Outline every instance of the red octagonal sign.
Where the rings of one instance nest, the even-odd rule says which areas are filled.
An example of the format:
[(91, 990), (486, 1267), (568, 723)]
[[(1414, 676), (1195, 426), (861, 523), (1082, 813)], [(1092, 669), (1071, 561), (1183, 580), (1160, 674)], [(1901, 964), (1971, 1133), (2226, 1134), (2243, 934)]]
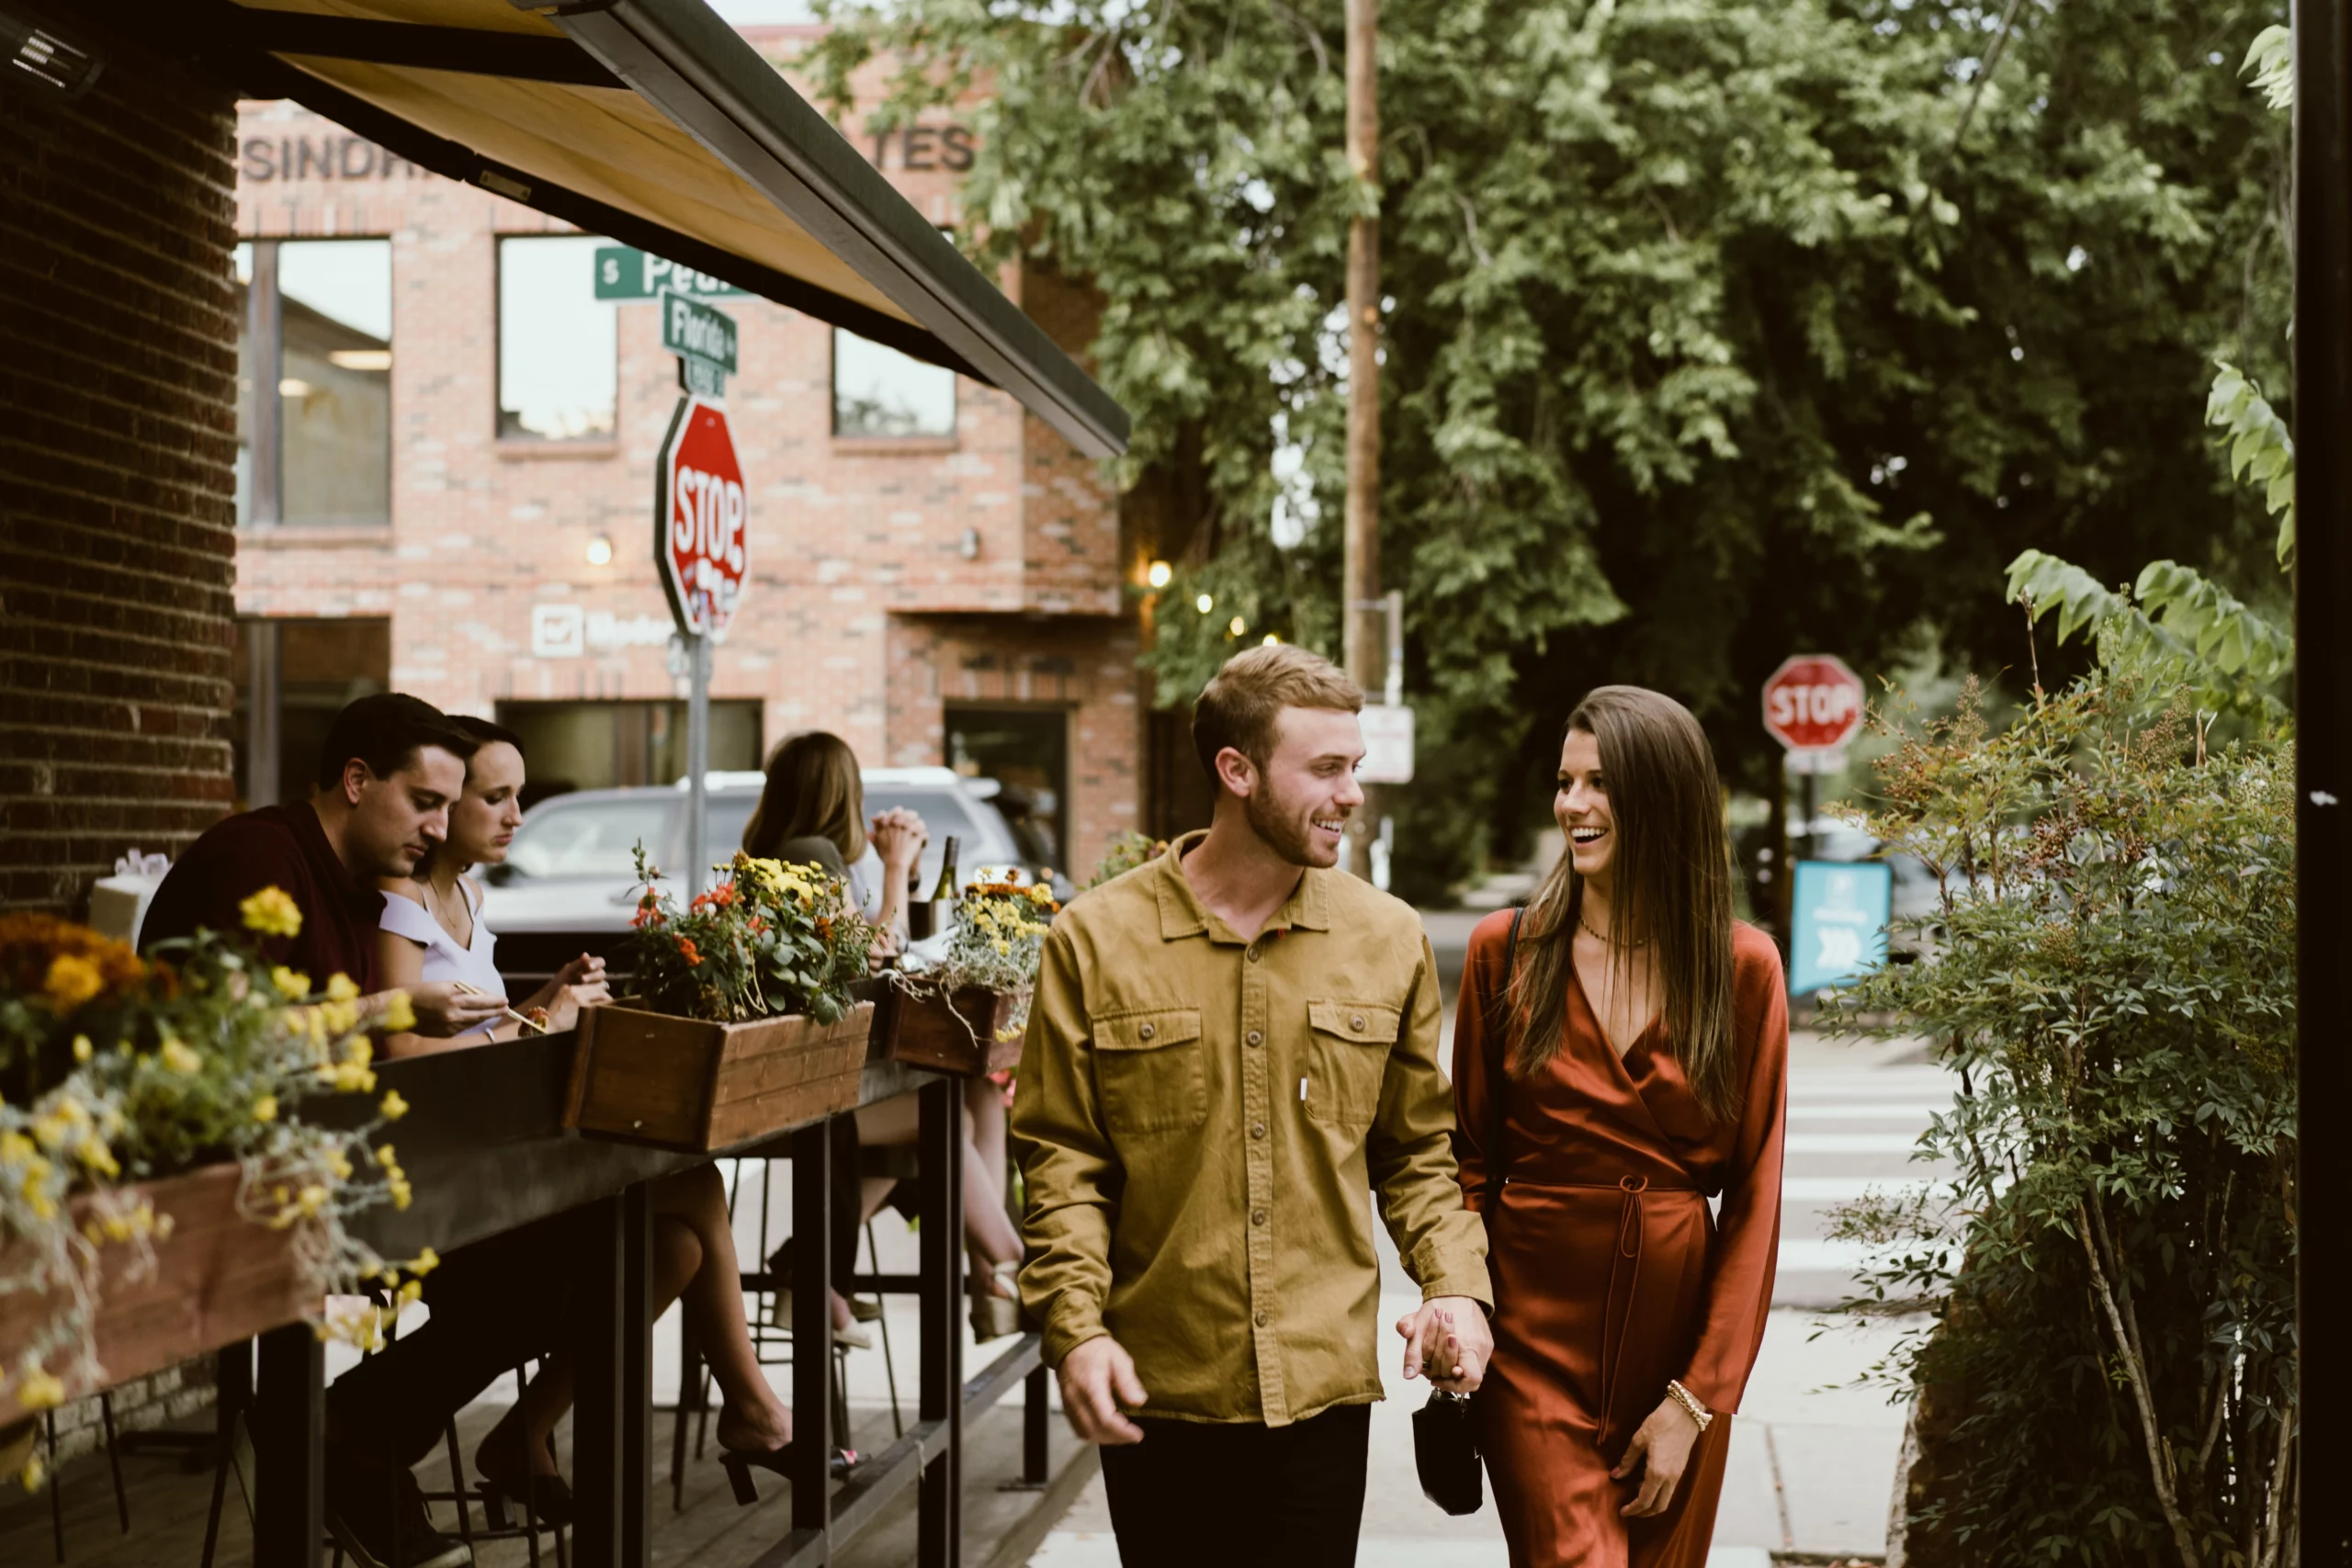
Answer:
[(1862, 683), (1850, 669), (1833, 655), (1795, 656), (1784, 661), (1763, 686), (1763, 716), (1766, 729), (1792, 751), (1825, 750), (1844, 746), (1860, 727), (1864, 694)]
[(674, 619), (685, 635), (724, 634), (748, 576), (746, 491), (724, 408), (696, 394), (682, 398), (666, 434), (656, 468), (655, 557)]

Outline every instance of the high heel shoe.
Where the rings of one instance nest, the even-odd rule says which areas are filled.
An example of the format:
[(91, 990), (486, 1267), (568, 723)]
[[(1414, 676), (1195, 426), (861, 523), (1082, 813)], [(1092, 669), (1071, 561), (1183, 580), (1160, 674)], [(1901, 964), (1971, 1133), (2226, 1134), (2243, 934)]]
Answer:
[[(797, 1453), (797, 1443), (788, 1443), (780, 1449), (754, 1451), (726, 1450), (720, 1453), (720, 1461), (729, 1477), (734, 1498), (739, 1506), (752, 1506), (760, 1500), (752, 1472), (760, 1469), (786, 1477)], [(829, 1472), (833, 1479), (846, 1479), (860, 1462), (855, 1450), (836, 1449), (828, 1465)]]
[(1021, 1332), (1022, 1305), (1013, 1282), (1020, 1265), (1010, 1261), (994, 1265), (985, 1275), (971, 1281), (970, 1322), (976, 1341), (984, 1342)]
[[(492, 1516), (492, 1528), (506, 1528), (504, 1505), (510, 1501), (524, 1511), (527, 1518), (556, 1527), (571, 1527), (576, 1516), (576, 1504), (571, 1489), (561, 1475), (531, 1472), (526, 1455), (522, 1452), (519, 1427), (515, 1438), (495, 1442), (487, 1439), (475, 1455), (475, 1468), (482, 1479), (481, 1492), (486, 1513)], [(510, 1450), (514, 1469), (509, 1470), (503, 1458), (493, 1457), (501, 1448)]]

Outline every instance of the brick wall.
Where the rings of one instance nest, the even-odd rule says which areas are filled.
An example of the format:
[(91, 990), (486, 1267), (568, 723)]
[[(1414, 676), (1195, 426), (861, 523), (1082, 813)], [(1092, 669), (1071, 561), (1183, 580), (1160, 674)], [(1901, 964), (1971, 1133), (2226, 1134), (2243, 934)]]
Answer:
[(164, 65), (118, 57), (88, 96), (75, 103), (0, 87), (0, 905), (81, 913), (90, 883), (129, 848), (177, 852), (229, 802), (235, 359), (232, 281), (234, 104)]
[[(117, 53), (89, 96), (72, 103), (0, 85), (0, 906), (84, 913), (89, 884), (130, 847), (175, 853), (225, 809), (232, 792), (229, 735), (236, 338), (232, 284), (234, 103), (163, 63)], [(209, 1359), (115, 1389), (118, 1430), (174, 1419), (210, 1401)], [(58, 1413), (61, 1456), (96, 1446), (97, 1404), (85, 1400)]]

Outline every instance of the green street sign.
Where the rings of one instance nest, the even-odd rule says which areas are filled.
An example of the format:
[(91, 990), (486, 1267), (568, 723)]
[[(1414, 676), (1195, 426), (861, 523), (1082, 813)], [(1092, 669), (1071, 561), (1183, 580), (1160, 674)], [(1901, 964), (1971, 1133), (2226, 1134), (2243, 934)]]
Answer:
[(731, 316), (679, 293), (665, 293), (661, 299), (663, 347), (683, 357), (705, 362), (730, 374), (737, 369), (737, 324)]
[(748, 291), (710, 275), (673, 263), (633, 247), (603, 246), (596, 249), (594, 262), (594, 298), (600, 300), (653, 299), (666, 291), (710, 298), (744, 296)]

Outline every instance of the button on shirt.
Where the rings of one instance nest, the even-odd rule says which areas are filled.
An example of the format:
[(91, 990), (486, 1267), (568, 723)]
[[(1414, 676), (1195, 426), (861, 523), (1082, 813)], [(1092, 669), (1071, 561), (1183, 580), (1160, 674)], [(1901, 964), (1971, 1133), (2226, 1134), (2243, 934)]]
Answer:
[(1142, 1415), (1282, 1426), (1334, 1406), (1381, 1398), (1378, 1275), (1365, 1193), (1373, 1190), (1405, 1267), (1424, 1295), (1489, 1300), (1483, 1231), (1453, 1182), (1451, 1091), (1438, 1066), (1441, 997), (1427, 938), (1410, 908), (1348, 875), (1311, 868), (1255, 942), (1246, 942), (1194, 897), (1181, 864), (1197, 832), (1156, 861), (1081, 897), (1057, 919), (1045, 943), (1011, 1125), (1029, 1193), (1023, 1294), (1055, 1365), (1082, 1342), (1108, 1332), (1132, 1355), (1149, 1397)]

